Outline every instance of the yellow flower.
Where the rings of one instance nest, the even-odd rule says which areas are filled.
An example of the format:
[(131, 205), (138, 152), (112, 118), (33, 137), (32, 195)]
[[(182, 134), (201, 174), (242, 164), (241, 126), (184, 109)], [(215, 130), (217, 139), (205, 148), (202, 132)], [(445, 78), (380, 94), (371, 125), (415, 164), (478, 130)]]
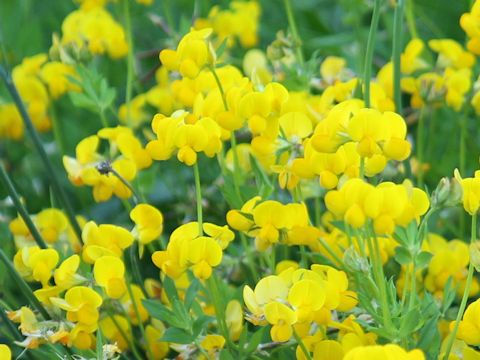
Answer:
[(80, 91), (78, 85), (71, 83), (67, 76), (75, 76), (75, 69), (71, 65), (65, 64), (57, 61), (53, 61), (45, 64), (42, 68), (40, 72), (40, 77), (47, 85), (52, 98), (56, 99), (64, 94), (69, 91)]
[(358, 360), (371, 359), (371, 360), (390, 359), (388, 358), (399, 360), (424, 360), (425, 357), (422, 351), (417, 349), (409, 351), (405, 350), (399, 346), (394, 344), (389, 344), (385, 345), (377, 345), (356, 347), (350, 351), (345, 355), (344, 360)]
[(85, 278), (81, 276), (76, 273), (79, 267), (80, 263), (80, 257), (77, 255), (73, 255), (63, 261), (60, 265), (54, 272), (54, 276), (55, 284), (61, 288), (67, 289), (82, 282), (86, 280)]
[[(467, 308), (460, 323), (457, 334), (457, 338), (463, 340), (469, 345), (478, 346), (480, 343), (480, 327), (479, 329), (478, 319), (480, 315), (480, 300), (476, 300), (476, 301), (470, 304)], [(452, 321), (450, 328), (452, 329), (454, 325)]]
[(209, 237), (201, 236), (188, 242), (184, 242), (184, 247), (182, 250), (182, 256), (180, 261), (180, 265), (184, 264), (192, 267), (193, 272), (196, 277), (200, 279), (207, 279), (211, 276), (212, 268), (220, 264), (222, 257), (222, 250), (219, 244), (213, 239)]
[(215, 354), (223, 348), (225, 344), (225, 338), (220, 335), (210, 334), (205, 336), (205, 337), (200, 344), (202, 348), (206, 350), (210, 357), (215, 357)]
[(53, 304), (63, 310), (67, 311), (67, 320), (84, 325), (92, 332), (97, 328), (97, 324), (99, 317), (98, 309), (102, 303), (102, 299), (100, 295), (90, 288), (83, 286), (75, 286), (67, 291), (64, 299), (53, 297), (50, 300)]
[(313, 313), (321, 308), (325, 304), (326, 293), (324, 288), (319, 284), (321, 283), (308, 279), (303, 279), (293, 284), (289, 291), (288, 298), (288, 302), (294, 307), (298, 322), (312, 321)]
[(122, 298), (126, 290), (126, 285), (124, 277), (125, 267), (122, 260), (117, 257), (111, 256), (103, 256), (95, 260), (93, 271), (94, 277), (97, 284), (105, 289), (108, 296), (114, 299)]
[(44, 240), (48, 243), (53, 243), (57, 241), (62, 233), (66, 231), (68, 225), (68, 221), (65, 215), (62, 211), (57, 209), (52, 208), (43, 210), (35, 216), (35, 222)]
[(10, 348), (6, 345), (4, 344), (0, 344), (0, 358), (3, 360), (11, 360), (12, 356)]
[(152, 325), (147, 325), (145, 329), (145, 335), (147, 344), (153, 356), (153, 359), (156, 360), (164, 359), (169, 351), (169, 347), (168, 343), (159, 341), (159, 340), (163, 335), (165, 331), (165, 327), (161, 321), (154, 319), (152, 321)]
[(265, 317), (268, 322), (273, 325), (270, 332), (273, 341), (286, 342), (291, 338), (293, 331), (291, 325), (297, 322), (297, 316), (295, 312), (290, 308), (284, 304), (275, 301), (269, 303), (265, 305)]
[(475, 56), (467, 51), (465, 51), (461, 45), (454, 40), (450, 39), (433, 39), (428, 42), (430, 48), (439, 54), (437, 61), (439, 66), (444, 68), (449, 67), (453, 67), (457, 69), (466, 68), (471, 68), (475, 63)]
[[(131, 334), (129, 328), (128, 320), (123, 316), (115, 314), (116, 315), (105, 317), (99, 321), (99, 327), (102, 331), (102, 335), (104, 336), (112, 342), (117, 344), (120, 350), (124, 351), (129, 348), (129, 341), (131, 341)], [(124, 336), (128, 337), (126, 340)]]
[(456, 168), (455, 173), (455, 177), (460, 184), (462, 188), (463, 192), (462, 198), (463, 204), (465, 211), (472, 215), (476, 214), (480, 206), (480, 171), (476, 171), (474, 178), (468, 178), (462, 179), (460, 173)]
[[(149, 317), (149, 314), (143, 305), (142, 301), (145, 297), (142, 291), (138, 285), (132, 284), (131, 287), (132, 297), (127, 291), (120, 300), (121, 303), (131, 321), (133, 325), (138, 325), (140, 322), (143, 323), (147, 321)], [(135, 309), (133, 303), (134, 300), (138, 311), (140, 319), (137, 317)]]
[(332, 84), (336, 81), (341, 79), (343, 71), (346, 65), (346, 60), (342, 58), (333, 56), (327, 56), (320, 66), (320, 73), (324, 81), (328, 84)]
[(36, 246), (33, 247), (20, 249), (14, 256), (14, 265), (19, 274), (28, 281), (34, 280), (42, 283), (42, 286), (46, 286), (52, 275), (52, 271), (57, 265), (59, 258), (57, 251), (53, 249), (41, 249)]
[(91, 221), (84, 226), (82, 233), (82, 238), (84, 242), (83, 257), (84, 261), (88, 263), (93, 263), (99, 258), (105, 255), (109, 255), (118, 257), (122, 256), (124, 250), (132, 244), (134, 239), (132, 234), (127, 230), (118, 226), (107, 224), (102, 224), (98, 226), (95, 222)]
[(161, 234), (163, 230), (163, 217), (160, 211), (154, 207), (148, 204), (138, 204), (131, 210), (130, 214), (130, 218), (134, 221), (136, 225), (132, 232), (137, 239), (143, 244), (147, 244), (153, 241), (158, 238)]
[(19, 140), (23, 138), (24, 130), (24, 126), (23, 121), (17, 108), (15, 104), (11, 103), (4, 104), (0, 104), (0, 137), (15, 140)]
[(212, 64), (213, 60), (208, 43), (208, 38), (213, 30), (206, 28), (208, 29), (197, 30), (192, 30), (181, 39), (176, 50), (167, 49), (160, 52), (160, 60), (165, 67), (170, 70), (178, 70), (182, 76), (194, 79), (203, 67), (208, 64)]
[(226, 322), (231, 340), (236, 341), (239, 339), (244, 327), (243, 322), (243, 312), (241, 303), (237, 300), (232, 300), (228, 302), (225, 312), (226, 316)]
[(79, 48), (86, 48), (93, 54), (102, 54), (107, 53), (113, 59), (124, 57), (128, 51), (128, 47), (124, 30), (119, 23), (117, 23), (107, 10), (100, 6), (83, 6), (79, 9), (72, 12), (66, 16), (62, 24), (62, 36), (61, 43), (65, 45), (72, 44)]

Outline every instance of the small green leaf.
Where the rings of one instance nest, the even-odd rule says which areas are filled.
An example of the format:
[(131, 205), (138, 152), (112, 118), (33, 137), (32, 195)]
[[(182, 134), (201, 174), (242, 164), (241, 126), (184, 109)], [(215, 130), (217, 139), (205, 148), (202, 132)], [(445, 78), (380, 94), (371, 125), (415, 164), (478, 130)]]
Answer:
[(195, 337), (187, 332), (181, 329), (177, 328), (168, 328), (165, 332), (160, 341), (181, 344), (188, 344), (192, 343), (195, 339)]
[(186, 293), (184, 303), (186, 309), (189, 311), (197, 295), (200, 285), (199, 281), (195, 278), (191, 283)]
[(420, 328), (423, 324), (422, 315), (418, 309), (413, 309), (407, 313), (402, 320), (402, 324), (400, 328), (399, 333), (400, 338), (404, 338), (408, 336)]
[(399, 246), (395, 248), (395, 252), (394, 257), (397, 262), (401, 265), (406, 265), (412, 262), (412, 258), (410, 253), (409, 250), (404, 247), (400, 246)]
[(430, 253), (425, 251), (423, 251), (418, 254), (417, 255), (415, 259), (417, 268), (420, 269), (422, 269), (426, 267), (429, 263), (433, 256), (434, 255)]
[(255, 351), (262, 340), (264, 335), (265, 329), (268, 327), (263, 327), (258, 330), (251, 336), (247, 346), (246, 345), (245, 352), (247, 354), (249, 354)]
[(142, 299), (142, 303), (152, 317), (166, 322), (167, 323), (172, 326), (179, 327), (183, 327), (183, 321), (173, 312), (164, 305), (159, 302), (159, 301), (151, 299)]
[(193, 334), (194, 338), (197, 338), (200, 334), (202, 330), (206, 328), (208, 324), (212, 322), (214, 318), (210, 316), (205, 315), (196, 319), (193, 325)]

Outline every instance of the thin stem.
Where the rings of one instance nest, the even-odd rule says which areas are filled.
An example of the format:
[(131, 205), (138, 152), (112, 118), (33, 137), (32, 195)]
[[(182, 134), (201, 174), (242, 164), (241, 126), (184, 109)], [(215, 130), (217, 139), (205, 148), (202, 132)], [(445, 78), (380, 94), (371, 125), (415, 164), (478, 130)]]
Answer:
[(143, 279), (140, 268), (138, 253), (138, 243), (134, 242), (130, 248), (129, 251), (130, 262), (131, 264), (132, 275), (136, 283), (137, 283), (145, 297), (148, 298), (148, 294), (144, 286)]
[[(470, 293), (473, 276), (474, 270), (474, 266), (471, 258), (470, 260), (467, 277), (464, 291), (453, 329), (448, 340), (444, 357), (442, 358), (445, 360), (449, 359), (449, 355), (451, 351), (458, 329), (461, 320), (463, 316)], [(477, 214), (472, 215), (471, 233), (471, 237), (470, 244), (472, 244), (476, 241), (477, 219)]]
[(131, 191), (135, 205), (137, 205), (139, 202), (139, 198), (135, 190), (131, 184), (120, 174), (112, 167), (108, 170), (114, 175)]
[(424, 182), (424, 173), (423, 169), (424, 153), (424, 139), (425, 135), (424, 134), (425, 126), (424, 121), (425, 123), (425, 112), (426, 108), (422, 107), (420, 111), (418, 122), (417, 134), (416, 139), (416, 149), (418, 166), (417, 171), (417, 186), (422, 189)]
[(360, 159), (359, 176), (360, 179), (364, 179), (365, 174), (365, 158), (362, 156)]
[(55, 141), (58, 146), (59, 150), (59, 152), (61, 155), (65, 154), (65, 146), (62, 134), (62, 131), (59, 119), (58, 120), (57, 114), (55, 108), (55, 104), (52, 104), (50, 110), (50, 114), (52, 121), (54, 135)]
[[(127, 343), (128, 343), (134, 356), (137, 360), (142, 358), (140, 355), (133, 340), (133, 335), (132, 333), (132, 338), (129, 338), (128, 336), (115, 318), (115, 317), (111, 310), (110, 309), (106, 309), (106, 311), (111, 320), (118, 331), (125, 341)], [(128, 320), (128, 316), (125, 316), (130, 327), (130, 324)]]
[(247, 259), (248, 267), (249, 267), (252, 274), (254, 283), (256, 283), (260, 278), (255, 266), (255, 262), (253, 257), (252, 254), (251, 249), (243, 232), (239, 232), (242, 245), (244, 249)]
[(394, 18), (393, 48), (393, 76), (394, 96), (396, 112), (402, 115), (401, 84), (401, 55), (403, 27), (403, 18), (404, 12), (405, 0), (398, 0), (395, 7)]
[(407, 6), (406, 17), (407, 23), (411, 37), (414, 38), (418, 38), (418, 33), (416, 27), (414, 12), (414, 1), (412, 0), (407, 0)]
[(465, 114), (461, 117), (460, 124), (460, 132), (459, 157), (460, 173), (464, 175), (466, 168), (466, 146), (467, 132), (468, 118), (466, 114)]
[(301, 338), (298, 334), (294, 328), (293, 330), (293, 334), (295, 339), (302, 350), (305, 356), (308, 360), (312, 360), (312, 359), (311, 355)]
[(35, 241), (39, 247), (44, 249), (48, 247), (32, 220), (22, 203), (19, 196), (2, 164), (0, 164), (0, 178), (8, 192), (18, 212), (22, 218), (33, 237)]
[(195, 181), (196, 195), (197, 217), (198, 226), (199, 230), (199, 235), (202, 236), (203, 234), (203, 219), (202, 200), (201, 185), (200, 180), (200, 176), (198, 167), (198, 163), (195, 163), (193, 167), (194, 167), (194, 175)]
[(74, 213), (73, 208), (59, 180), (55, 174), (54, 168), (49, 158), (44, 149), (39, 136), (35, 128), (15, 85), (10, 74), (6, 72), (4, 68), (0, 65), (0, 74), (23, 119), (26, 129), (29, 134), (44, 165), (46, 172), (49, 176), (54, 190), (58, 195), (62, 203), (68, 219), (79, 241), (83, 244), (81, 236), (82, 231), (78, 223)]
[(291, 0), (284, 0), (284, 4), (290, 29), (292, 34), (296, 55), (298, 61), (303, 68), (304, 65), (304, 59), (302, 51), (302, 43), (295, 20)]
[(319, 242), (322, 246), (329, 254), (336, 262), (337, 260), (338, 265), (341, 269), (345, 269), (346, 268), (344, 263), (340, 258), (331, 248), (328, 243), (326, 243), (321, 237), (317, 239), (319, 240)]
[(222, 296), (219, 291), (216, 278), (215, 273), (211, 273), (213, 274), (206, 280), (206, 284), (209, 292), (210, 298), (214, 306), (215, 312), (216, 317), (219, 329), (224, 338), (225, 338), (228, 345), (231, 349), (236, 349), (235, 345), (232, 341), (230, 337), (227, 324), (225, 318), (225, 310), (223, 306)]
[(28, 285), (23, 278), (19, 275), (14, 266), (1, 248), (0, 251), (0, 260), (3, 262), (14, 281), (17, 284), (21, 291), (31, 304), (42, 316), (46, 320), (50, 320), (50, 316), (46, 310), (40, 302), (33, 293)]
[(131, 109), (132, 87), (133, 82), (134, 60), (134, 47), (132, 37), (132, 31), (130, 14), (129, 3), (130, 0), (124, 0), (123, 3), (124, 7), (123, 8), (125, 20), (125, 24), (126, 38), (128, 46), (127, 61), (127, 69), (126, 92), (126, 96), (127, 122), (128, 126), (132, 127)]
[(380, 7), (383, 0), (375, 0), (370, 29), (369, 31), (364, 67), (364, 81), (365, 89), (364, 96), (365, 106), (370, 108), (370, 85), (373, 55), (375, 44), (376, 36), (380, 14)]
[[(145, 333), (145, 329), (142, 321), (140, 315), (136, 301), (131, 288), (131, 284), (130, 281), (127, 275), (126, 280), (127, 290), (132, 302), (132, 304), (138, 323), (139, 328), (143, 338), (146, 342), (147, 339)], [(154, 358), (149, 347), (147, 343), (147, 346), (145, 346), (147, 354), (149, 359), (154, 359)]]
[(214, 78), (221, 95), (225, 111), (227, 111), (229, 110), (227, 101), (226, 100), (225, 93), (224, 89), (222, 85), (219, 77), (214, 66), (210, 66), (209, 68)]

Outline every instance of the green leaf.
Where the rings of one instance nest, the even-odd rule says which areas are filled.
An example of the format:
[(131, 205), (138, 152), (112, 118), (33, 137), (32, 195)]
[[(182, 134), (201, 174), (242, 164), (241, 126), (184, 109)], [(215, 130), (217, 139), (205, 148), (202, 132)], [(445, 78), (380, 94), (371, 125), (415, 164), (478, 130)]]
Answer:
[(172, 327), (174, 328), (168, 328), (165, 332), (160, 341), (181, 344), (189, 344), (193, 342), (194, 342), (195, 338), (193, 335), (181, 329)]
[(234, 360), (234, 358), (230, 351), (227, 349), (222, 349), (220, 352), (219, 356), (220, 360)]
[(186, 310), (190, 310), (194, 300), (195, 300), (197, 294), (200, 286), (200, 282), (195, 278), (191, 283), (186, 293), (184, 303)]
[(250, 154), (250, 163), (251, 163), (255, 178), (255, 182), (259, 191), (259, 195), (262, 199), (266, 199), (271, 195), (274, 190), (274, 187), (271, 182), (267, 175), (258, 163), (256, 159)]
[(258, 330), (251, 336), (247, 346), (246, 345), (245, 352), (247, 354), (249, 354), (255, 351), (262, 340), (265, 332), (266, 327), (263, 327)]
[(84, 108), (94, 112), (96, 112), (97, 108), (97, 104), (93, 101), (86, 95), (84, 93), (70, 92), (69, 95), (70, 99), (75, 107)]
[(205, 315), (196, 319), (194, 323), (192, 328), (193, 330), (193, 334), (194, 338), (197, 338), (200, 334), (202, 330), (206, 328), (208, 324), (212, 322), (214, 318), (210, 316)]
[(426, 267), (429, 263), (433, 256), (434, 255), (429, 252), (423, 251), (418, 254), (417, 255), (415, 259), (416, 261), (416, 265), (418, 269), (422, 269)]
[(223, 54), (227, 46), (227, 43), (228, 37), (225, 37), (221, 44), (219, 46), (216, 50), (216, 54), (217, 58), (220, 58)]
[(183, 321), (173, 312), (164, 305), (159, 302), (159, 301), (151, 299), (142, 299), (142, 303), (147, 310), (150, 315), (154, 318), (164, 321), (170, 325), (176, 327), (183, 327)]
[(395, 252), (394, 257), (397, 262), (401, 265), (406, 265), (412, 262), (412, 258), (410, 253), (409, 250), (404, 247), (400, 246), (399, 246), (395, 248)]
[(400, 338), (404, 338), (408, 336), (420, 328), (423, 324), (422, 315), (418, 309), (412, 309), (406, 314), (402, 320), (402, 324), (399, 330), (399, 336)]

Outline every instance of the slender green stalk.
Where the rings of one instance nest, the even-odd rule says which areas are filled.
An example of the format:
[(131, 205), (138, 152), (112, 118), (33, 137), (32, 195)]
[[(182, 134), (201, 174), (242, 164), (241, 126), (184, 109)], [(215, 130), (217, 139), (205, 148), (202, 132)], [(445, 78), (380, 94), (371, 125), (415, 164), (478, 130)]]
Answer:
[(364, 66), (364, 87), (365, 85), (364, 96), (365, 106), (370, 108), (370, 84), (372, 67), (373, 55), (375, 45), (376, 37), (380, 14), (380, 7), (382, 3), (382, 0), (375, 0), (373, 13), (369, 32)]
[(232, 350), (237, 348), (230, 338), (228, 327), (225, 318), (225, 310), (223, 301), (224, 297), (220, 293), (218, 288), (217, 279), (214, 272), (206, 281), (207, 288), (210, 294), (210, 299), (214, 306), (215, 312), (216, 317), (219, 329), (221, 333), (225, 339), (228, 345)]
[(293, 333), (294, 337), (301, 349), (305, 356), (308, 360), (312, 360), (312, 359), (311, 355), (306, 346), (299, 335), (298, 334), (295, 329), (293, 329)]
[[(136, 301), (131, 288), (131, 284), (130, 281), (127, 275), (126, 280), (127, 290), (132, 302), (132, 305), (138, 322), (138, 326), (140, 329), (140, 331), (145, 342), (146, 342), (147, 337), (146, 339), (145, 329), (142, 321), (140, 315)], [(152, 355), (150, 347), (149, 348), (148, 344), (145, 346), (148, 357), (148, 359), (154, 359), (153, 355)]]
[(459, 152), (459, 158), (460, 174), (464, 174), (466, 170), (466, 146), (467, 132), (468, 118), (466, 114), (463, 114), (460, 121), (460, 131)]
[(42, 145), (41, 140), (35, 128), (15, 85), (10, 74), (0, 65), (0, 74), (24, 121), (25, 127), (30, 136), (41, 159), (44, 165), (46, 172), (50, 177), (51, 182), (53, 189), (60, 199), (62, 203), (68, 219), (80, 243), (83, 243), (81, 236), (81, 229), (78, 223), (72, 206), (59, 180), (55, 174), (54, 168)]
[(394, 17), (393, 49), (392, 60), (393, 58), (393, 80), (395, 108), (397, 113), (402, 114), (401, 86), (401, 57), (402, 45), (403, 23), (403, 19), (405, 3), (405, 0), (397, 0), (395, 8)]
[(127, 124), (132, 128), (131, 108), (132, 88), (133, 83), (134, 61), (134, 48), (132, 36), (132, 32), (130, 12), (129, 4), (130, 0), (123, 0), (123, 6), (125, 26), (126, 38), (128, 46), (127, 61), (127, 69), (126, 92), (126, 100), (125, 98), (127, 113)]
[(420, 111), (418, 122), (418, 126), (416, 136), (416, 147), (417, 163), (418, 161), (417, 168), (417, 185), (419, 188), (423, 188), (424, 180), (424, 172), (423, 167), (424, 155), (425, 121), (425, 114), (426, 108), (422, 107)]
[(4, 308), (0, 306), (0, 319), (2, 320), (3, 324), (5, 324), (9, 331), (12, 335), (15, 340), (20, 341), (22, 340), (22, 336), (18, 329), (17, 328), (7, 316)]
[[(460, 305), (455, 322), (454, 327), (449, 337), (443, 359), (448, 360), (458, 329), (459, 325), (464, 313), (469, 296), (473, 278), (474, 266), (471, 258), (470, 260), (467, 277), (464, 291)], [(470, 244), (472, 244), (476, 241), (477, 221), (477, 214), (472, 215), (471, 234)]]
[(203, 234), (203, 220), (202, 199), (201, 187), (200, 176), (198, 167), (198, 163), (195, 163), (193, 167), (194, 167), (194, 175), (195, 181), (196, 195), (197, 217), (198, 226), (199, 230), (199, 235), (202, 236)]
[[(115, 318), (115, 317), (111, 310), (107, 308), (106, 307), (106, 311), (111, 320), (121, 336), (122, 336), (126, 343), (128, 343), (133, 354), (135, 358), (135, 359), (140, 360), (142, 359), (141, 355), (139, 354), (136, 346), (133, 340), (133, 333), (131, 338), (128, 337), (128, 336)], [(131, 326), (129, 321), (128, 321), (129, 317), (125, 316), (128, 322), (128, 323), (131, 330)]]
[(35, 241), (39, 247), (44, 249), (48, 247), (32, 220), (22, 203), (19, 196), (2, 164), (0, 164), (0, 177), (1, 181), (4, 185), (8, 192), (18, 212), (22, 218), (33, 237)]
[(210, 66), (209, 68), (214, 78), (221, 95), (225, 111), (227, 111), (229, 110), (227, 101), (226, 100), (225, 93), (224, 89), (222, 85), (219, 77), (214, 66)]
[(114, 169), (111, 166), (110, 172), (114, 175), (131, 191), (133, 196), (133, 200), (136, 206), (139, 202), (139, 198), (140, 199), (132, 185), (120, 174)]
[(252, 255), (251, 249), (243, 232), (239, 232), (241, 242), (245, 252), (248, 264), (248, 266), (252, 274), (254, 283), (256, 283), (260, 278), (255, 266), (255, 261)]
[(364, 179), (365, 167), (365, 158), (363, 156), (360, 158), (360, 162), (359, 175), (360, 179)]
[(304, 59), (302, 49), (302, 42), (298, 30), (294, 16), (292, 4), (291, 0), (284, 0), (284, 4), (290, 29), (292, 34), (297, 59), (302, 68), (304, 65)]
[(54, 135), (55, 141), (58, 146), (60, 155), (64, 155), (65, 153), (65, 149), (64, 138), (63, 140), (61, 125), (56, 112), (55, 108), (55, 104), (51, 104), (50, 112), (50, 116), (51, 116)]
[(131, 265), (132, 275), (136, 283), (137, 283), (145, 297), (148, 298), (148, 294), (144, 286), (143, 279), (140, 268), (138, 252), (138, 243), (134, 242), (131, 246), (129, 250), (129, 254), (130, 260)]
[(416, 27), (414, 11), (414, 1), (412, 0), (407, 0), (406, 9), (406, 17), (407, 23), (411, 37), (414, 38), (418, 38), (418, 33)]
[(346, 268), (344, 263), (342, 259), (332, 250), (328, 243), (327, 243), (320, 237), (318, 238), (319, 242), (322, 246), (337, 263), (341, 270)]
[(31, 304), (42, 316), (46, 320), (50, 320), (50, 316), (46, 310), (40, 302), (33, 293), (31, 289), (22, 277), (18, 273), (10, 260), (6, 255), (2, 249), (0, 249), (0, 259), (4, 264), (9, 272), (11, 277), (18, 286), (23, 294), (28, 299)]

